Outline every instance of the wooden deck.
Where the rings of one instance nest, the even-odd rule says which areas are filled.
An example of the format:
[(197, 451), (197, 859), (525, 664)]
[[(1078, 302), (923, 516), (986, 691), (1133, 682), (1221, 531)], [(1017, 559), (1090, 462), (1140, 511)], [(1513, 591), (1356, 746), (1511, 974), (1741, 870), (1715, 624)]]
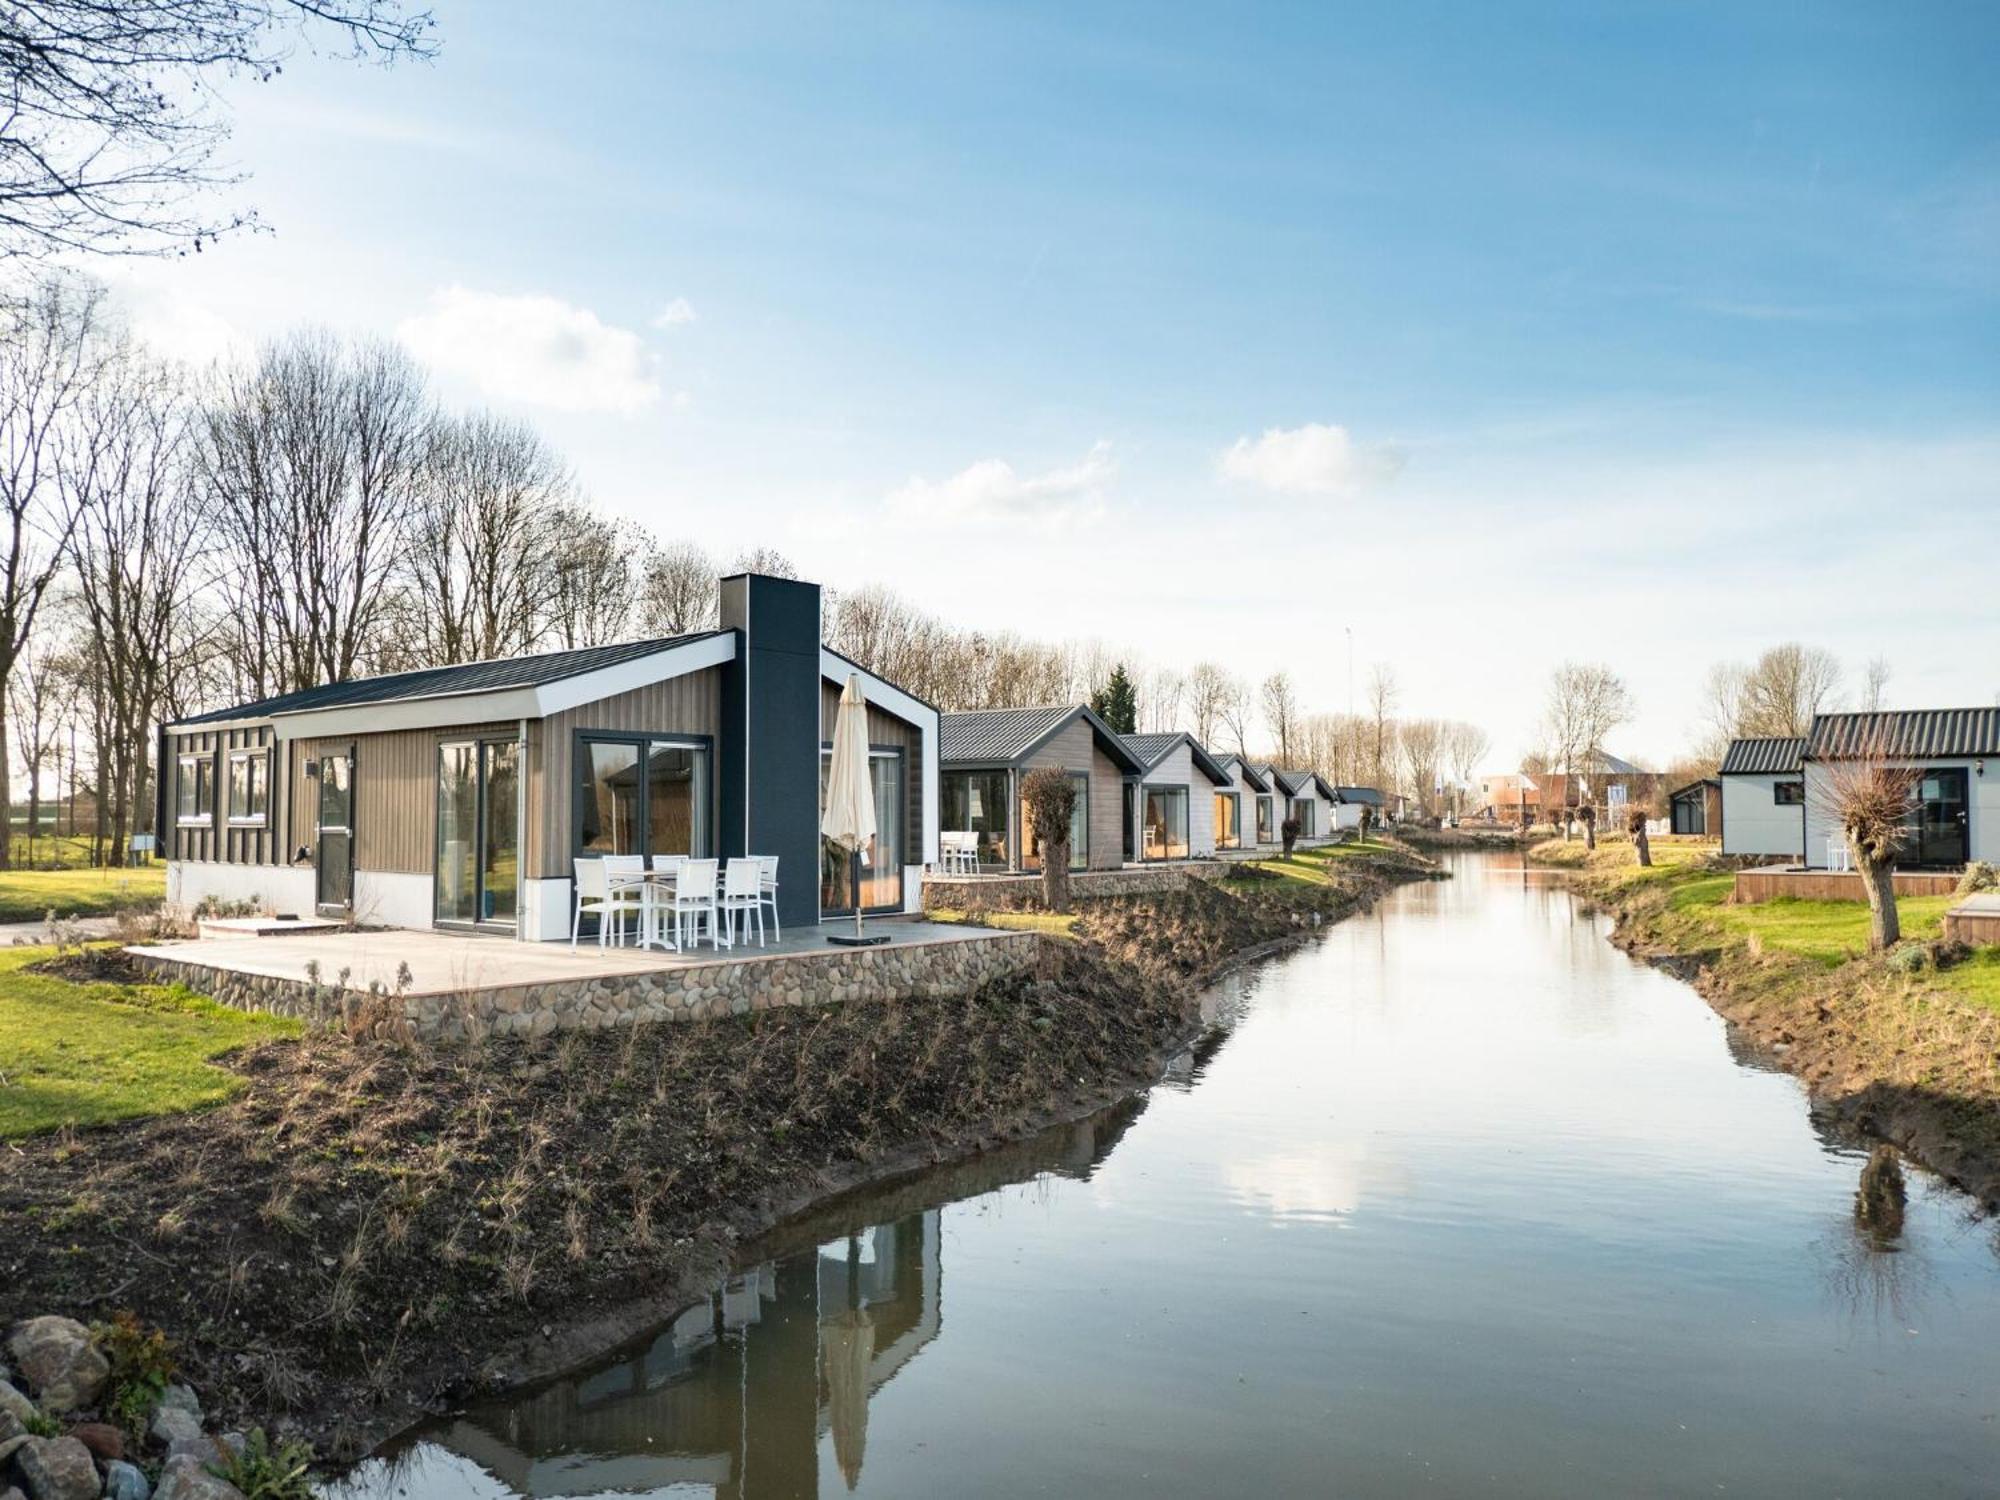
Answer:
[(1946, 938), (1974, 946), (2000, 944), (2000, 894), (1986, 893), (1970, 896), (1947, 911), (1943, 921), (1943, 931)]
[[(1867, 898), (1860, 874), (1776, 867), (1741, 871), (1735, 877), (1733, 901), (1738, 904), (1751, 904), (1782, 898), (1864, 902)], [(1960, 877), (1957, 871), (1941, 872), (1898, 871), (1892, 879), (1898, 896), (1930, 896), (1954, 894)]]

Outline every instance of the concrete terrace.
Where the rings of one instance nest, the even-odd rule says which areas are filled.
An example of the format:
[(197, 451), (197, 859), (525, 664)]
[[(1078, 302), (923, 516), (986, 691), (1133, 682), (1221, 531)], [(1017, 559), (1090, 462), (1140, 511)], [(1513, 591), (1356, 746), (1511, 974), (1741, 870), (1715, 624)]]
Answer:
[[(405, 965), (410, 979), (401, 992), (412, 997), (598, 981), (722, 965), (755, 964), (790, 958), (832, 957), (855, 952), (827, 942), (828, 934), (852, 932), (851, 920), (787, 930), (783, 938), (722, 951), (704, 946), (681, 953), (633, 947), (601, 947), (588, 935), (572, 951), (568, 943), (517, 942), (507, 937), (409, 929), (349, 930), (280, 936), (213, 938), (131, 947), (135, 958), (308, 985), (316, 964), (319, 984), (365, 991), (375, 984), (394, 993)], [(887, 947), (902, 948), (959, 943), (993, 935), (985, 929), (888, 917), (867, 922), (869, 935), (889, 938)]]

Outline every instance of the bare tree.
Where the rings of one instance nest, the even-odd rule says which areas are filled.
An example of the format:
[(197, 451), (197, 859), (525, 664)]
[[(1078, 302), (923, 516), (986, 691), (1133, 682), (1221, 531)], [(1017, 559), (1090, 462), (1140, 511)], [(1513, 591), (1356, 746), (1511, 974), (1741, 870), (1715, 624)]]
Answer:
[(1710, 763), (1710, 769), (1720, 765), (1731, 741), (1743, 734), (1745, 669), (1736, 663), (1720, 662), (1712, 665), (1705, 676), (1698, 703), (1698, 717), (1701, 729), (1698, 751), (1701, 759)]
[(54, 759), (60, 773), (60, 739), (67, 722), (66, 703), (73, 701), (76, 684), (66, 648), (54, 638), (55, 634), (46, 615), (36, 637), (21, 654), (7, 687), (7, 708), (13, 722), (12, 741), (27, 772), (29, 860), (33, 860), (33, 841), (40, 831), (44, 769)]
[(1870, 659), (1864, 669), (1859, 706), (1862, 711), (1878, 712), (1886, 708), (1886, 692), (1892, 673), (1890, 664), (1886, 657), (1877, 656)]
[(1241, 698), (1242, 688), (1226, 670), (1216, 663), (1204, 661), (1196, 664), (1186, 678), (1187, 715), (1196, 740), (1205, 747), (1213, 742), (1227, 712)]
[(1447, 731), (1445, 725), (1434, 719), (1412, 719), (1400, 723), (1399, 746), (1411, 793), (1423, 815), (1428, 816), (1433, 812), (1441, 760), (1445, 752)]
[(144, 253), (198, 249), (222, 232), (251, 222), (245, 214), (208, 216), (196, 204), (206, 190), (237, 180), (215, 160), (229, 127), (212, 85), (221, 77), (247, 75), (264, 82), (279, 74), (293, 34), (313, 30), (344, 45), (353, 55), (383, 62), (432, 55), (431, 16), (387, 0), (24, 0), (0, 8), (0, 76), (5, 78), (5, 106), (0, 118), (0, 258), (61, 252)]
[(1815, 716), (1832, 705), (1842, 677), (1837, 659), (1825, 649), (1789, 642), (1765, 650), (1743, 679), (1739, 733), (1757, 736), (1803, 737), (1810, 729)]
[(1259, 689), (1259, 703), (1266, 729), (1272, 740), (1279, 763), (1290, 765), (1293, 753), (1293, 740), (1297, 730), (1300, 711), (1294, 688), (1287, 674), (1281, 671), (1266, 678)]
[(1454, 780), (1454, 797), (1458, 797), (1458, 790), (1470, 784), (1491, 747), (1490, 737), (1481, 727), (1464, 721), (1451, 721), (1445, 726), (1444, 753)]
[(1187, 690), (1185, 678), (1168, 668), (1151, 668), (1144, 675), (1140, 701), (1140, 723), (1142, 731), (1157, 733), (1173, 732), (1180, 727)]
[(699, 547), (685, 541), (651, 549), (644, 558), (638, 604), (639, 626), (648, 635), (671, 636), (689, 634), (712, 628), (718, 617), (717, 571), (713, 560)]
[[(0, 308), (0, 522), (6, 529), (4, 571), (0, 571), (0, 695), (10, 687), (15, 664), (27, 644), (46, 595), (58, 573), (78, 517), (73, 490), (59, 482), (63, 444), (78, 409), (98, 383), (103, 365), (116, 354), (117, 344), (104, 328), (101, 287), (52, 278), (41, 281), (23, 301)], [(7, 740), (7, 716), (0, 713), (0, 869), (10, 866), (11, 757)]]
[(782, 552), (766, 547), (757, 547), (738, 553), (730, 565), (730, 573), (757, 573), (780, 579), (796, 579), (800, 576), (795, 565)]
[(105, 369), (71, 425), (62, 476), (79, 519), (68, 544), (98, 729), (99, 819), (109, 863), (126, 863), (132, 833), (149, 828), (152, 729), (158, 720), (173, 654), (174, 631), (207, 533), (187, 467), (191, 405), (179, 376), (129, 348)]
[(550, 608), (552, 644), (565, 650), (628, 639), (633, 577), (639, 557), (632, 537), (623, 527), (576, 501), (563, 507), (556, 518), (559, 541), (552, 560), (553, 581)]
[(1565, 839), (1569, 836), (1568, 811), (1584, 777), (1596, 774), (1601, 764), (1605, 738), (1632, 717), (1633, 705), (1628, 688), (1618, 675), (1602, 664), (1565, 662), (1552, 675), (1545, 707), (1543, 731), (1553, 765), (1559, 767), (1563, 782), (1561, 797)]
[(252, 367), (225, 376), (202, 423), (199, 462), (226, 561), (217, 578), (228, 598), (229, 650), (239, 685), (252, 697), (347, 680), (367, 665), (402, 562), (426, 454), (431, 417), (421, 373), (403, 350), (381, 342), (350, 346), (328, 334), (308, 331), (267, 344)]
[(1870, 909), (1870, 952), (1882, 952), (1900, 940), (1900, 919), (1896, 903), (1893, 878), (1903, 839), (1910, 800), (1919, 773), (1894, 755), (1892, 746), (1878, 735), (1865, 733), (1862, 738), (1826, 763), (1831, 805), (1839, 821), (1854, 865), (1861, 876)]
[(488, 660), (535, 650), (550, 631), (557, 592), (556, 560), (563, 555), (564, 539), (557, 531), (573, 498), (574, 484), (561, 460), (529, 425), (483, 413), (433, 423), (419, 474), (404, 565), (416, 598), (414, 612), (420, 661), (432, 665)]
[(1370, 770), (1372, 784), (1386, 790), (1391, 783), (1395, 753), (1394, 712), (1401, 696), (1394, 669), (1382, 662), (1372, 666), (1369, 684), (1366, 716), (1371, 727), (1372, 739)]
[(1251, 718), (1251, 694), (1241, 680), (1232, 676), (1228, 680), (1228, 692), (1219, 710), (1220, 728), (1238, 754), (1247, 757)]

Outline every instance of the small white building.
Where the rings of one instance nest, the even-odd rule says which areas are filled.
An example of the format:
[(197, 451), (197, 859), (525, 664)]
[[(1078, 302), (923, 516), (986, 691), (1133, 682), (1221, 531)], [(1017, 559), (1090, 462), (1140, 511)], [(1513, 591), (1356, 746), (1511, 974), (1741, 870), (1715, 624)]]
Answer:
[(1149, 861), (1212, 857), (1216, 850), (1216, 792), (1230, 790), (1234, 783), (1229, 774), (1186, 732), (1122, 735), (1125, 745), (1145, 768), (1138, 779), (1134, 803), (1133, 849), (1138, 859)]
[(1323, 841), (1331, 837), (1335, 827), (1334, 812), (1337, 800), (1333, 788), (1315, 772), (1279, 769), (1273, 771), (1275, 787), (1281, 795), (1282, 817), (1296, 817), (1300, 825), (1298, 840), (1302, 843)]
[(1733, 856), (1802, 859), (1806, 849), (1805, 786), (1802, 762), (1806, 740), (1793, 737), (1763, 737), (1734, 739), (1726, 753), (1719, 775), (1722, 787), (1722, 853)]
[(1333, 788), (1334, 800), (1334, 827), (1338, 830), (1352, 830), (1360, 827), (1364, 810), (1372, 808), (1374, 819), (1379, 825), (1386, 800), (1380, 790), (1369, 787), (1337, 786)]

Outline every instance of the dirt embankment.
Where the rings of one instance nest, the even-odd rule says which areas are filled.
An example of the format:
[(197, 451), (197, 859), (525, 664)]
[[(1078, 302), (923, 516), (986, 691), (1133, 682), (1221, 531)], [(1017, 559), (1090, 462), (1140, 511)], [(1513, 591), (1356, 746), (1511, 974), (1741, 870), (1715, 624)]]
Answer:
[(167, 1331), (189, 1375), (226, 1417), (295, 1426), (332, 1458), (348, 1457), (428, 1411), (571, 1367), (704, 1295), (740, 1244), (830, 1196), (1075, 1119), (1151, 1081), (1198, 1028), (1197, 987), (1238, 955), (1293, 943), (1419, 868), (1357, 871), (1336, 889), (1247, 895), (1211, 889), (1091, 904), (1071, 941), (1046, 943), (1042, 971), (968, 998), (779, 1011), (748, 1018), (420, 1049), (322, 1034), (239, 1054), (246, 1089), (219, 1109), (65, 1137), (33, 1139), (0, 1152), (0, 1324), (51, 1307), (85, 1319), (127, 1308)]
[(1622, 948), (1685, 979), (1767, 1056), (1806, 1083), (1817, 1114), (1861, 1136), (1889, 1142), (1978, 1200), (1987, 1212), (2000, 1211), (2000, 1015), (1938, 987), (1921, 968), (1905, 973), (1883, 958), (1855, 958), (1832, 969), (1812, 958), (1765, 949), (1751, 938), (1690, 938), (1687, 923), (1673, 918), (1669, 885), (1638, 885), (1592, 870), (1573, 875), (1576, 890), (1614, 918), (1612, 940)]

